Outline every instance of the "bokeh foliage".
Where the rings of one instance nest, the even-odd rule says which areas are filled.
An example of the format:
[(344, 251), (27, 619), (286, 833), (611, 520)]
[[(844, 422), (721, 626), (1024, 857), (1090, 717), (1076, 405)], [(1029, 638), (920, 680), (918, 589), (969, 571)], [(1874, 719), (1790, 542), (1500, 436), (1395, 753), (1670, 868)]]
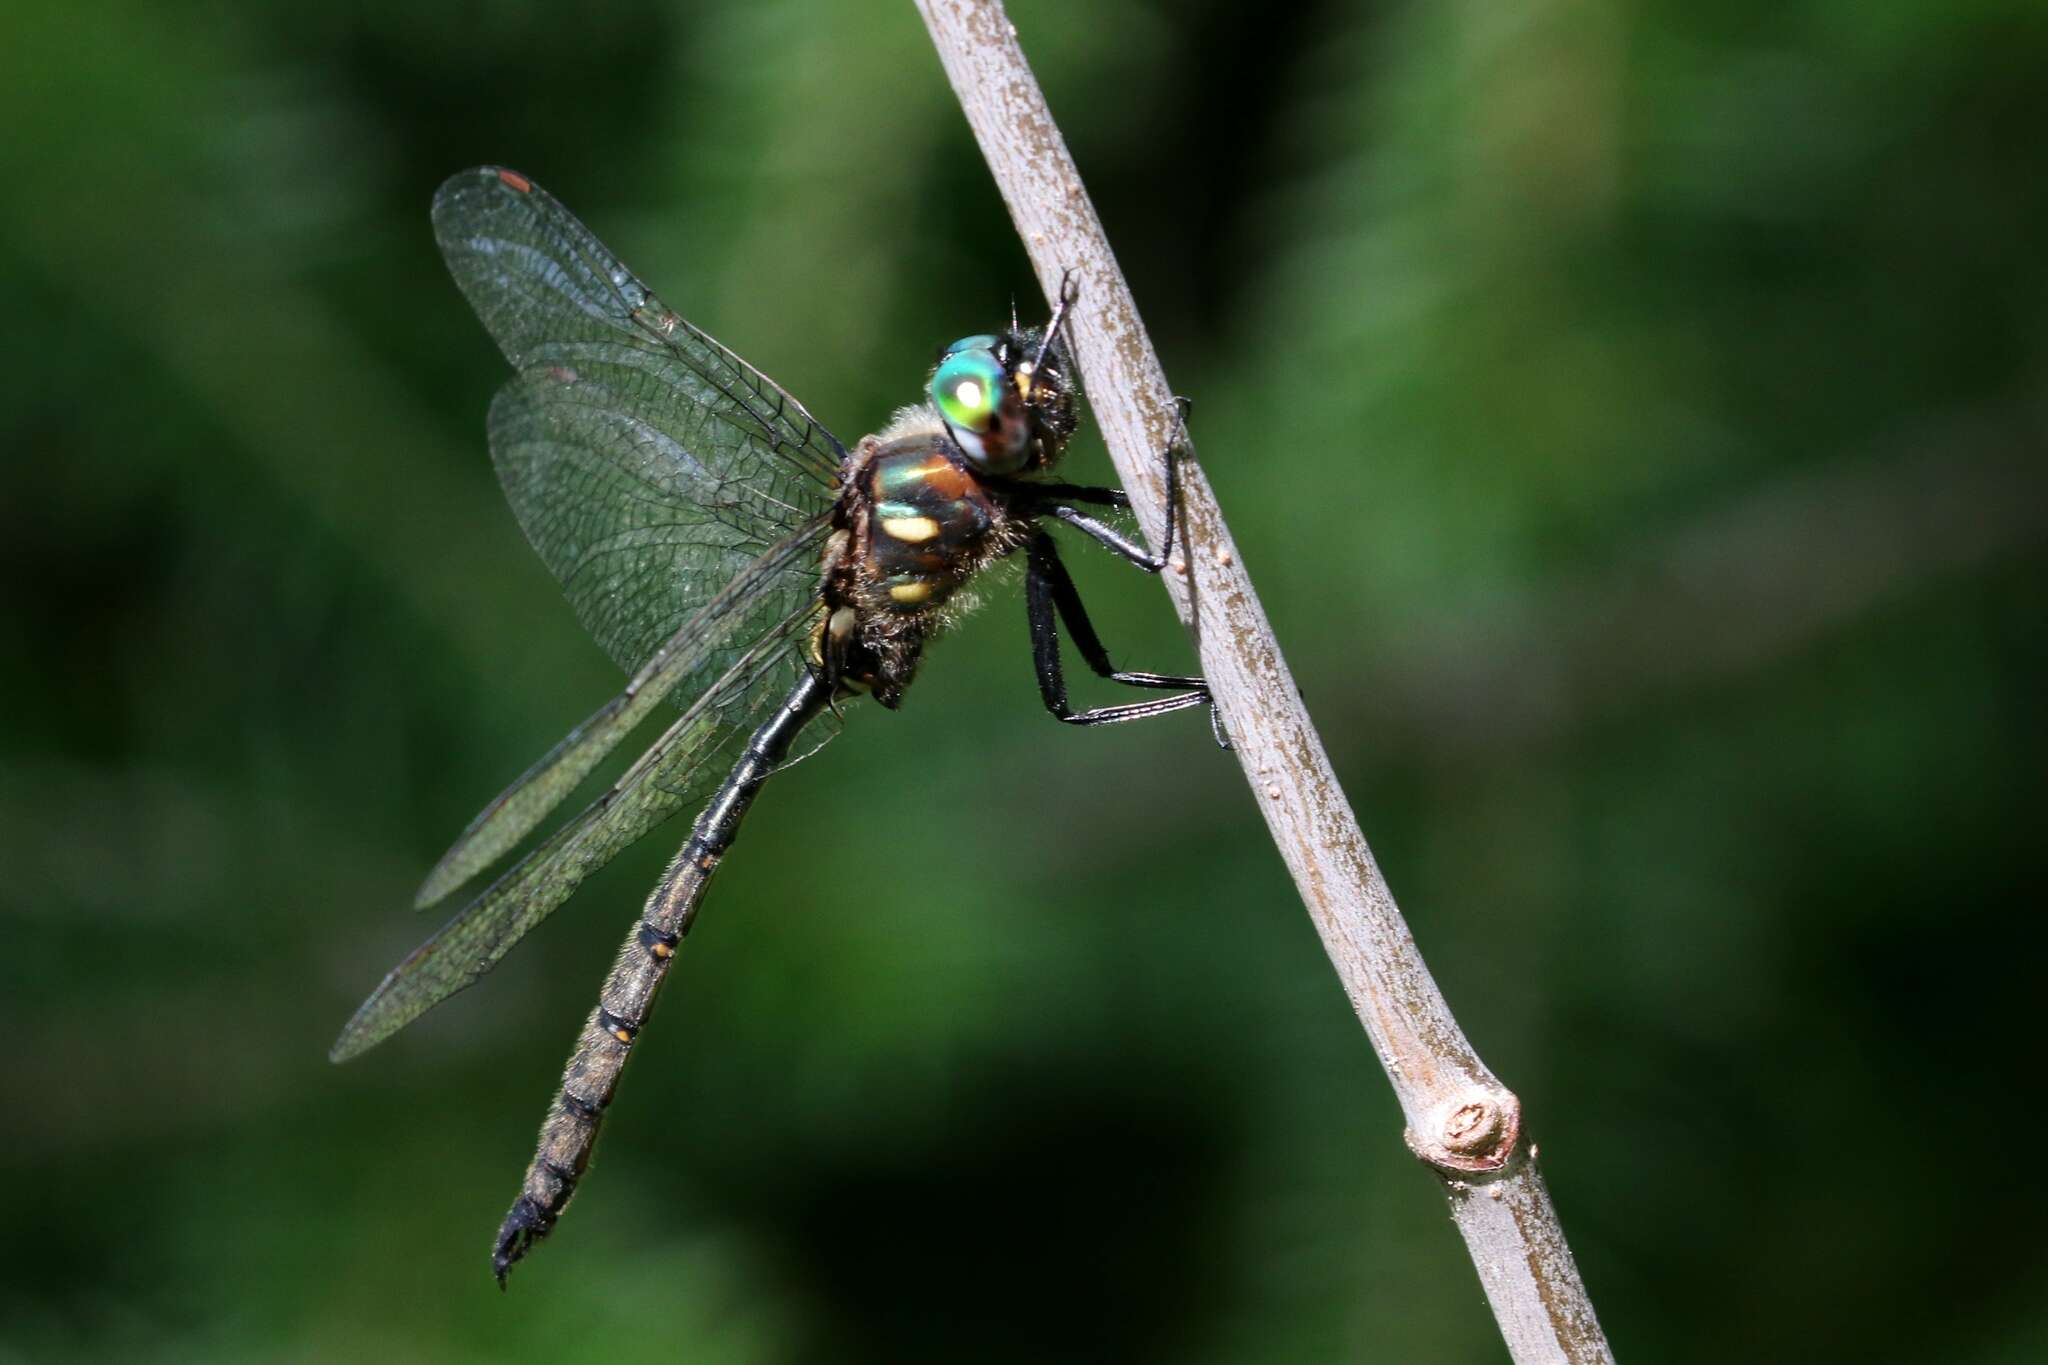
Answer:
[[(668, 841), (658, 837), (594, 882), (485, 985), (346, 1070), (323, 1060), (340, 1020), (427, 925), (404, 913), (415, 881), (478, 805), (616, 684), (523, 544), (491, 481), (480, 421), (502, 366), (434, 258), (424, 208), (446, 172), (501, 160), (549, 184), (672, 301), (855, 436), (913, 394), (936, 345), (1040, 302), (909, 6), (774, 2), (191, 7), (22, 0), (0, 41), (0, 586), (12, 648), (0, 652), (0, 1020), (7, 1043), (0, 1360), (1493, 1360), (1500, 1350), (1462, 1252), (1242, 787), (1195, 718), (1082, 735), (1039, 714), (1010, 589), (940, 648), (902, 716), (869, 715), (764, 796), (690, 944), (572, 1217), (499, 1298), (483, 1255), (572, 1032)], [(1267, 7), (1016, 2), (1014, 16), (1117, 243), (1243, 549), (1392, 884), (1475, 1043), (1524, 1100), (1589, 1287), (1625, 1359), (2020, 1362), (2048, 1353), (2041, 1194), (2003, 1159), (2032, 1149), (2041, 736), (2048, 23), (2024, 0), (1695, 4), (1553, 0)], [(1187, 654), (1155, 587), (1076, 549), (1084, 586), (1121, 659), (1177, 667)]]

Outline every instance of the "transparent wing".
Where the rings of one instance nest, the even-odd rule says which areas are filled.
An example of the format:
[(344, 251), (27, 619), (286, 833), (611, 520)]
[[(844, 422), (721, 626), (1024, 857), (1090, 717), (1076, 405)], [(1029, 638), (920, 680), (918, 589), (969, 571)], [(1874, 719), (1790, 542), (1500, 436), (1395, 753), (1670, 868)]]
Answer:
[[(800, 647), (806, 625), (816, 609), (808, 606), (737, 658), (605, 795), (531, 851), (390, 972), (343, 1029), (329, 1056), (344, 1062), (390, 1036), (437, 1003), (478, 980), (526, 934), (572, 894), (581, 881), (674, 812), (705, 799), (724, 778), (758, 724), (788, 692), (805, 666)], [(806, 736), (808, 754), (836, 733), (839, 718), (829, 710), (811, 723)]]
[(514, 173), (484, 167), (452, 177), (436, 196), (433, 221), (451, 272), (504, 352), (522, 371), (494, 401), (488, 426), (494, 462), (521, 527), (559, 581), (583, 625), (632, 677), (627, 688), (486, 807), (434, 869), (416, 897), (420, 906), (436, 903), (520, 842), (667, 694), (691, 703), (723, 667), (719, 649), (742, 649), (816, 590), (816, 533), (835, 490), (841, 447), (792, 397), (662, 305), (590, 232), (549, 195)]
[(664, 305), (556, 200), (514, 172), (482, 167), (453, 176), (437, 193), (432, 214), (438, 241), (458, 284), (520, 375), (492, 407), (492, 452), (509, 500), (531, 543), (563, 585), (578, 618), (623, 669), (636, 670), (742, 567), (823, 510), (834, 497), (843, 448), (792, 396)]
[[(389, 974), (347, 1025), (330, 1055), (341, 1061), (373, 1045), (482, 975), (594, 872), (657, 824), (715, 790), (764, 714), (788, 692), (803, 666), (802, 640), (818, 614), (818, 552), (844, 449), (788, 394), (664, 306), (555, 200), (515, 173), (485, 168), (452, 177), (434, 200), (435, 232), (457, 282), (519, 374), (494, 401), (489, 427), (494, 460), (516, 516), (586, 627), (633, 678), (625, 692), (570, 735), (475, 820), (422, 889), (422, 901), (436, 900), (517, 844), (666, 695), (678, 699), (684, 713), (605, 795), (536, 846)], [(835, 732), (837, 716), (813, 723), (811, 749)]]
[(622, 692), (577, 727), (482, 810), (435, 866), (416, 896), (416, 906), (423, 909), (439, 901), (516, 846), (588, 776), (590, 772), (670, 694), (694, 699), (715, 684), (731, 656), (753, 641), (780, 628), (794, 605), (816, 595), (819, 546), (829, 527), (822, 518), (803, 527), (770, 548), (717, 591), (647, 660)]

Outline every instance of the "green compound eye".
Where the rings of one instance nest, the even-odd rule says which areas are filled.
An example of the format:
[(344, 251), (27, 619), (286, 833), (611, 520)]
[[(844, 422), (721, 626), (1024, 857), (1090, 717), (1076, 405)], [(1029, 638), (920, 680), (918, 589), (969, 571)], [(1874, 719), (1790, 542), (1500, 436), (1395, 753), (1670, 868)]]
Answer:
[(983, 433), (989, 430), (1001, 397), (1003, 371), (991, 351), (977, 346), (966, 349), (958, 348), (989, 339), (976, 337), (960, 343), (942, 360), (932, 379), (931, 394), (946, 420), (955, 427), (968, 432)]

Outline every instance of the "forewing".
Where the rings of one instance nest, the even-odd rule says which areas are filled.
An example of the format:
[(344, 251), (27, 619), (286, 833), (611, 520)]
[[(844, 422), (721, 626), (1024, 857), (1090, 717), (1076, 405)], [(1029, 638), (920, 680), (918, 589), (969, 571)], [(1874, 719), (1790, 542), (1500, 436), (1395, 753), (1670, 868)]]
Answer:
[[(796, 618), (736, 660), (606, 794), (530, 852), (389, 973), (344, 1028), (329, 1056), (344, 1062), (386, 1038), (441, 1001), (478, 980), (526, 934), (571, 895), (581, 881), (674, 812), (705, 799), (724, 778), (761, 720), (788, 692), (805, 665), (799, 647), (803, 617)], [(809, 753), (835, 733), (838, 719), (830, 710), (813, 721), (806, 736)]]
[(741, 565), (830, 505), (844, 449), (792, 396), (664, 305), (554, 198), (513, 172), (481, 167), (452, 177), (436, 196), (433, 214), (439, 244), (460, 287), (520, 375), (492, 407), (492, 450), (509, 499), (532, 544), (564, 586), (578, 617), (622, 668), (636, 669)]

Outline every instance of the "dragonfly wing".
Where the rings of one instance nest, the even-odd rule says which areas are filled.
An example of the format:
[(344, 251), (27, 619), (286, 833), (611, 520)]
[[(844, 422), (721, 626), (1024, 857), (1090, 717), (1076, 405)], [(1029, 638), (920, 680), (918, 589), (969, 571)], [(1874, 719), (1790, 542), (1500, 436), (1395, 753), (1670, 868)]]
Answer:
[(717, 647), (753, 639), (816, 589), (816, 542), (844, 452), (835, 439), (783, 390), (672, 313), (557, 201), (517, 174), (484, 167), (451, 177), (434, 200), (435, 230), (452, 274), (519, 374), (494, 400), (488, 429), (494, 463), (523, 531), (560, 582), (581, 623), (632, 678), (625, 693), (588, 720), (482, 811), (429, 876), (416, 903), (434, 904), (512, 848), (546, 816), (666, 694), (690, 703), (717, 672)]
[(835, 495), (844, 448), (795, 398), (667, 307), (555, 199), (514, 172), (480, 167), (454, 176), (438, 191), (433, 210), (437, 239), (459, 286), (521, 376), (494, 404), (491, 427), (494, 459), (510, 501), (529, 539), (562, 584), (579, 618), (623, 669), (636, 670), (741, 565), (822, 511)]
[(339, 1061), (364, 1050), (482, 975), (589, 875), (662, 820), (716, 788), (762, 713), (785, 693), (803, 664), (801, 638), (817, 611), (817, 554), (845, 450), (793, 397), (665, 306), (553, 197), (511, 172), (484, 167), (451, 177), (434, 199), (435, 233), (456, 281), (519, 374), (494, 401), (489, 428), (494, 462), (522, 529), (558, 579), (583, 625), (633, 678), (626, 692), (570, 735), (476, 819), (422, 888), (423, 903), (443, 897), (527, 835), (665, 695), (679, 700), (684, 714), (600, 799), (536, 846), (391, 973), (350, 1021), (331, 1054)]
[(513, 848), (574, 790), (609, 753), (673, 692), (689, 698), (715, 683), (726, 650), (775, 628), (792, 604), (815, 592), (818, 545), (829, 529), (822, 519), (799, 529), (768, 549), (709, 598), (637, 671), (624, 691), (583, 722), (482, 810), (438, 862), (416, 896), (418, 909), (435, 904)]
[[(489, 424), (490, 448), (509, 501), (528, 539), (557, 578), (582, 625), (629, 674), (645, 665), (737, 577), (818, 523), (832, 502), (821, 489), (789, 487), (734, 455), (720, 466), (697, 456), (706, 446), (703, 432), (673, 433), (683, 422), (674, 412), (652, 418), (657, 396), (634, 389), (661, 379), (595, 356), (579, 357), (577, 367), (530, 372), (508, 385), (493, 403)], [(820, 566), (814, 555), (778, 560), (776, 589), (792, 598), (816, 593)]]
[[(344, 1062), (391, 1035), (436, 1004), (478, 980), (526, 934), (571, 895), (583, 879), (679, 809), (708, 796), (722, 780), (762, 718), (784, 697), (805, 665), (798, 642), (809, 607), (731, 663), (717, 683), (704, 692), (608, 792), (530, 852), (389, 973), (343, 1029), (329, 1056)], [(838, 718), (828, 712), (812, 722), (813, 750), (834, 732)]]

